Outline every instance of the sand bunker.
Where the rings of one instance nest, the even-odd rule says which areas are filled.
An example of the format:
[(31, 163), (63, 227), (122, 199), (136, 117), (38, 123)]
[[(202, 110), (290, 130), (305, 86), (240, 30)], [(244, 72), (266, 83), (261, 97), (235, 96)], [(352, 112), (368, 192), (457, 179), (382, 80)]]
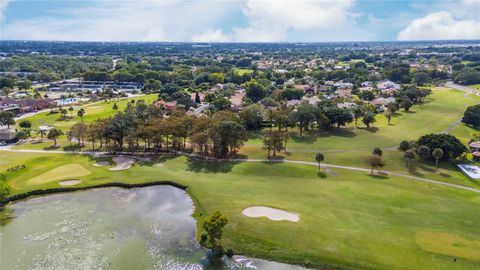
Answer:
[(92, 165), (98, 167), (105, 166), (109, 165), (109, 162), (107, 161), (100, 161), (96, 162)]
[(299, 220), (299, 215), (286, 211), (273, 208), (269, 207), (259, 206), (253, 206), (255, 207), (250, 207), (243, 210), (242, 214), (249, 217), (266, 217), (271, 220), (276, 221), (286, 220), (289, 221), (294, 222), (298, 222)]
[(69, 186), (76, 185), (82, 182), (81, 180), (75, 180), (71, 179), (73, 180), (68, 180), (60, 181), (59, 184), (63, 186)]
[(126, 170), (130, 168), (135, 161), (134, 159), (125, 157), (114, 157), (113, 160), (116, 164), (117, 165), (113, 167), (108, 170), (114, 171), (125, 170)]

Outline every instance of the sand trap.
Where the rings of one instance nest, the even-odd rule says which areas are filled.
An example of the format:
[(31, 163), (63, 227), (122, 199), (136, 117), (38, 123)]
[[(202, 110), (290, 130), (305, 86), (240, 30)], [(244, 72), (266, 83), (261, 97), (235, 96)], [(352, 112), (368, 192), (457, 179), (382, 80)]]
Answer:
[(109, 165), (109, 162), (107, 161), (100, 161), (96, 162), (92, 165), (98, 167), (105, 166)]
[(242, 214), (249, 217), (266, 217), (271, 220), (276, 221), (286, 220), (289, 221), (294, 222), (298, 222), (299, 220), (299, 215), (286, 211), (273, 208), (269, 207), (259, 206), (253, 206), (255, 207), (250, 207), (243, 210)]
[(65, 181), (60, 181), (59, 184), (63, 186), (69, 186), (76, 185), (82, 182), (81, 180), (63, 180)]
[(114, 171), (125, 170), (126, 170), (130, 168), (135, 161), (134, 159), (125, 157), (114, 157), (113, 160), (116, 164), (117, 165), (113, 167), (108, 170)]

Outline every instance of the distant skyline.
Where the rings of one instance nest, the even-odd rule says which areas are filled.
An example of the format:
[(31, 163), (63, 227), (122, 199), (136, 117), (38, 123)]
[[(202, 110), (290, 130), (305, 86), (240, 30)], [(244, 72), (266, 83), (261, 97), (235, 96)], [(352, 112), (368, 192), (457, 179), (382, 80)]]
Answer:
[(402, 1), (388, 0), (381, 1), (363, 0), (322, 1), (280, 0), (205, 1), (201, 0), (120, 1), (106, 0), (101, 1), (85, 0), (81, 1), (23, 0), (0, 0), (0, 40), (60, 40), (83, 41), (148, 41), (225, 42), (314, 42), (339, 41), (430, 40), (480, 39), (480, 0), (424, 1), (406, 0)]

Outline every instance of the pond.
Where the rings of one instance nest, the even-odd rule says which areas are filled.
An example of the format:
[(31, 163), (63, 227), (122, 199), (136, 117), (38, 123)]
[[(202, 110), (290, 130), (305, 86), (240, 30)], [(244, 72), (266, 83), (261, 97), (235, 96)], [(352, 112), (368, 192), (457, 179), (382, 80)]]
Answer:
[(156, 186), (152, 187), (128, 189), (116, 188), (106, 188), (44, 196), (16, 202), (0, 211), (0, 269), (177, 269), (304, 269), (295, 266), (240, 256), (235, 256), (231, 259), (225, 259), (223, 266), (211, 266), (205, 258), (205, 250), (201, 249), (195, 239), (196, 225), (193, 216), (193, 202), (185, 191), (169, 186)]

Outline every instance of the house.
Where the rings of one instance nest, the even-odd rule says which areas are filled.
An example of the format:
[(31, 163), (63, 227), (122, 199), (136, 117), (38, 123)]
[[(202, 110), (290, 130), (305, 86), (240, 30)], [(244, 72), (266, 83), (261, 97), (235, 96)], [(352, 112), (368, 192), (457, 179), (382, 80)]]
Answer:
[(473, 160), (478, 161), (480, 160), (480, 141), (470, 142), (469, 147), (470, 151), (473, 157)]
[(356, 105), (355, 103), (351, 102), (345, 102), (341, 103), (338, 103), (337, 106), (338, 108), (345, 109), (351, 109), (355, 107)]
[(388, 104), (395, 102), (395, 98), (391, 97), (386, 98), (382, 97), (379, 97), (369, 102), (376, 107), (376, 111), (379, 112), (383, 112)]
[(321, 101), (321, 99), (316, 96), (306, 97), (305, 96), (301, 99), (307, 101), (309, 104), (314, 105)]
[(55, 106), (55, 102), (51, 99), (8, 99), (4, 100), (0, 100), (0, 110), (13, 111), (16, 115), (25, 114), (23, 113), (33, 112), (49, 108)]
[(177, 101), (166, 102), (163, 100), (159, 100), (154, 103), (154, 104), (155, 107), (160, 108), (164, 108), (169, 111), (175, 111), (177, 107)]
[(301, 101), (296, 99), (292, 99), (294, 100), (288, 100), (287, 102), (287, 106), (290, 107), (295, 107), (300, 104), (301, 104)]
[(348, 98), (352, 96), (352, 89), (337, 89), (332, 95), (333, 97)]
[(307, 95), (312, 95), (316, 93), (315, 88), (309, 85), (305, 84), (299, 85), (300, 84), (296, 84), (292, 86), (297, 90), (301, 90)]
[(334, 86), (338, 89), (351, 89), (353, 88), (353, 84), (352, 83), (344, 82), (337, 82), (332, 85)]
[(393, 95), (396, 91), (400, 90), (400, 85), (389, 80), (383, 80), (379, 82), (378, 82), (376, 86), (380, 90), (382, 94), (387, 95)]
[(6, 129), (0, 129), (0, 142), (14, 142), (16, 139), (16, 134), (15, 129), (10, 129), (4, 128)]

